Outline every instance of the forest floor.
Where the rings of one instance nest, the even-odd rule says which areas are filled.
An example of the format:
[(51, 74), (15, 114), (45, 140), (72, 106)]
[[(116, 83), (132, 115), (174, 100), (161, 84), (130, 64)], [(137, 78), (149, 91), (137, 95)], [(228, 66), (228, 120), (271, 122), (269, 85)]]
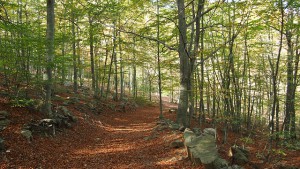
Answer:
[[(20, 134), (23, 126), (27, 123), (34, 119), (40, 119), (45, 118), (43, 114), (24, 107), (13, 107), (9, 100), (5, 97), (0, 97), (0, 110), (5, 110), (10, 113), (9, 117), (10, 123), (1, 133), (1, 137), (5, 140), (6, 150), (0, 154), (0, 168), (88, 168), (93, 168), (105, 169), (114, 168), (118, 169), (175, 168), (181, 169), (186, 168), (205, 168), (202, 166), (195, 166), (189, 161), (184, 147), (175, 149), (170, 146), (171, 142), (178, 139), (182, 141), (182, 132), (168, 129), (160, 131), (156, 130), (159, 114), (159, 110), (158, 106), (149, 106), (139, 107), (135, 110), (127, 110), (126, 112), (104, 111), (100, 113), (92, 113), (83, 108), (77, 109), (88, 103), (90, 99), (83, 99), (79, 102), (71, 105), (66, 106), (78, 119), (76, 123), (69, 129), (65, 129), (61, 132), (57, 132), (55, 136), (34, 135), (31, 143)], [(247, 144), (251, 154), (250, 160), (259, 168), (277, 168), (279, 163), (300, 167), (300, 151), (284, 151), (284, 155), (275, 155), (270, 163), (263, 163), (258, 157), (266, 145), (266, 139), (259, 134), (256, 135), (251, 143)], [(219, 152), (223, 158), (230, 160), (227, 154), (229, 147), (235, 143), (241, 142), (240, 136), (230, 132), (228, 136), (228, 143), (221, 145), (221, 139), (218, 139)], [(166, 117), (174, 120), (176, 115), (168, 112), (164, 111)], [(66, 98), (74, 96), (74, 95), (63, 93), (60, 98)], [(169, 104), (165, 104), (165, 110), (175, 105)], [(253, 168), (253, 165), (246, 165), (245, 168)], [(219, 131), (217, 135), (222, 135)]]

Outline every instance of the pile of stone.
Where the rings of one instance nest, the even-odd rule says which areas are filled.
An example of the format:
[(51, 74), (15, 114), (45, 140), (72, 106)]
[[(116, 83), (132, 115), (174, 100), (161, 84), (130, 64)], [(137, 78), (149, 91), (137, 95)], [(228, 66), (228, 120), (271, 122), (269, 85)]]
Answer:
[(184, 131), (185, 127), (184, 127), (181, 125), (180, 125), (177, 123), (169, 119), (159, 119), (161, 120), (157, 122), (157, 127), (156, 127), (158, 131), (164, 130), (164, 129), (168, 128), (172, 130), (178, 130), (182, 132)]
[(73, 123), (77, 121), (77, 118), (73, 115), (71, 111), (69, 111), (66, 107), (62, 106), (61, 106), (57, 108), (56, 116), (50, 119), (44, 119), (36, 121), (32, 121), (24, 126), (24, 127), (21, 132), (21, 134), (29, 141), (27, 142), (31, 142), (33, 138), (33, 133), (42, 134), (47, 136), (51, 135), (53, 136), (55, 135), (57, 131), (59, 131), (63, 128), (71, 128)]
[[(218, 151), (216, 143), (216, 130), (212, 128), (207, 128), (202, 131), (204, 132), (198, 132), (200, 131), (196, 129), (193, 131), (187, 128), (184, 132), (184, 144), (186, 148), (188, 155), (189, 159), (195, 164), (197, 165), (202, 164), (204, 165), (206, 169), (239, 169), (243, 168), (237, 165), (229, 166), (228, 162), (224, 159), (221, 158), (218, 152)], [(233, 156), (235, 161), (239, 161), (240, 163), (238, 164), (245, 164), (243, 163), (248, 161), (246, 159), (248, 156), (248, 152), (245, 150), (241, 150), (240, 148), (236, 148), (233, 152)], [(243, 159), (239, 159), (238, 156), (243, 156)]]

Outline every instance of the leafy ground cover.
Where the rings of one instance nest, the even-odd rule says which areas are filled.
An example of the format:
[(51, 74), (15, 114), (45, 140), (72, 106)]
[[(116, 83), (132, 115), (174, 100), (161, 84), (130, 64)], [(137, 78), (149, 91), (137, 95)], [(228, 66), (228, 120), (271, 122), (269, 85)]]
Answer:
[[(178, 140), (182, 140), (182, 133), (168, 128), (157, 130), (157, 123), (159, 115), (159, 108), (155, 106), (138, 107), (133, 110), (127, 110), (126, 112), (116, 111), (113, 108), (101, 110), (97, 110), (93, 113), (88, 109), (83, 106), (91, 102), (92, 98), (88, 98), (82, 99), (76, 103), (65, 106), (77, 117), (77, 121), (71, 128), (56, 132), (55, 136), (49, 135), (47, 136), (40, 134), (33, 135), (33, 139), (30, 144), (20, 133), (25, 124), (33, 120), (45, 118), (42, 113), (30, 109), (25, 107), (13, 107), (10, 101), (5, 97), (0, 97), (0, 110), (5, 110), (9, 112), (9, 116), (10, 124), (1, 132), (1, 136), (5, 141), (6, 150), (1, 153), (0, 164), (0, 168), (110, 168), (176, 168), (180, 169), (185, 168), (205, 168), (202, 166), (195, 166), (187, 159), (187, 155), (184, 147), (175, 149), (170, 146), (171, 142)], [(230, 132), (228, 134), (228, 143), (222, 144), (222, 137), (221, 126), (218, 126), (218, 147), (220, 155), (229, 161), (231, 160), (228, 154), (229, 147), (235, 144), (243, 144), (249, 149), (251, 154), (250, 158), (251, 164), (244, 166), (246, 168), (253, 168), (253, 166), (260, 168), (276, 168), (280, 165), (289, 165), (300, 167), (300, 152), (286, 149), (274, 149), (270, 163), (263, 163), (263, 152), (267, 142), (266, 138), (263, 134), (258, 132), (250, 138)], [(169, 104), (165, 104), (164, 116), (175, 121), (176, 113), (170, 113), (166, 110), (175, 105)], [(63, 104), (65, 98), (74, 97), (74, 94), (63, 93), (59, 95), (62, 99), (54, 103), (59, 104)], [(116, 104), (115, 102), (106, 102), (105, 105)], [(196, 121), (192, 124), (196, 127)], [(209, 127), (210, 123), (205, 126)]]

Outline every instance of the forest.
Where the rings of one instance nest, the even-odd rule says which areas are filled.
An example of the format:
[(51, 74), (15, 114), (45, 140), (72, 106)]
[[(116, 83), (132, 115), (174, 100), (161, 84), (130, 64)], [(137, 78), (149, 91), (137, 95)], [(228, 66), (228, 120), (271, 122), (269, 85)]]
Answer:
[(207, 169), (262, 168), (296, 169), (300, 167), (300, 94), (299, 89), (300, 25), (300, 1), (294, 0), (94, 0), (0, 0), (0, 168), (203, 168)]

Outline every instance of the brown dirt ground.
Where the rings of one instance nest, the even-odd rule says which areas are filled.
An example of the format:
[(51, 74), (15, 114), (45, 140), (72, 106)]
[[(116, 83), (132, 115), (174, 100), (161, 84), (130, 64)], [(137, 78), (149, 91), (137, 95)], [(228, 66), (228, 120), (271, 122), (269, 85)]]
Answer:
[[(141, 107), (134, 111), (120, 112), (105, 111), (98, 115), (91, 113), (78, 111), (75, 107), (69, 106), (68, 108), (78, 117), (78, 121), (71, 129), (67, 129), (62, 132), (58, 132), (56, 136), (52, 137), (47, 137), (34, 134), (32, 143), (28, 143), (28, 141), (19, 134), (23, 125), (33, 119), (40, 119), (44, 116), (38, 112), (33, 112), (26, 108), (19, 108), (11, 107), (7, 99), (0, 97), (0, 110), (7, 110), (10, 114), (11, 123), (5, 130), (0, 133), (5, 140), (7, 151), (0, 154), (0, 168), (16, 168), (20, 169), (25, 168), (92, 168), (106, 169), (113, 168), (119, 169), (176, 168), (181, 169), (196, 168), (201, 169), (205, 167), (201, 166), (195, 166), (187, 159), (187, 155), (184, 148), (176, 149), (170, 148), (170, 143), (177, 139), (182, 139), (182, 134), (178, 131), (172, 131), (168, 129), (161, 131), (153, 131), (157, 124), (160, 109), (156, 106)], [(266, 142), (259, 134), (252, 140), (256, 140), (247, 146), (251, 152), (251, 161), (259, 163), (262, 162), (256, 158), (257, 154), (263, 150)], [(219, 140), (218, 138), (219, 152), (223, 158), (230, 160), (227, 154), (230, 145), (240, 142), (239, 136), (229, 132), (229, 143), (225, 144), (221, 144), (221, 134), (218, 129)], [(300, 167), (300, 152), (289, 151), (286, 156), (280, 158), (281, 162)], [(258, 168), (276, 168), (276, 163), (260, 164)], [(172, 119), (175, 119), (175, 114), (171, 114), (165, 111), (165, 116)], [(150, 136), (157, 136), (147, 140), (146, 138)], [(244, 168), (253, 168), (250, 164)]]

